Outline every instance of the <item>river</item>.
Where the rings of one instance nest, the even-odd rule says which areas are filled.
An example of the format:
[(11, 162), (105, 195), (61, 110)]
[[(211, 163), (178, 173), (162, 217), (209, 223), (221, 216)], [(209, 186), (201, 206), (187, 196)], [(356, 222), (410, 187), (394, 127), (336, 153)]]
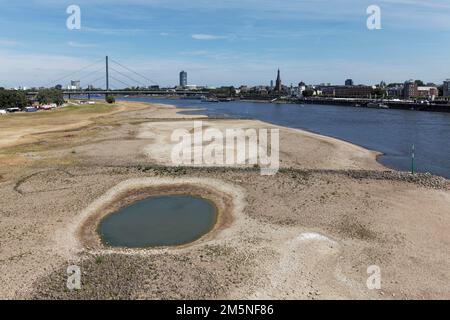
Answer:
[(129, 97), (122, 100), (142, 101), (175, 105), (181, 108), (202, 108), (206, 110), (194, 112), (211, 116), (219, 116), (257, 119), (274, 124), (308, 131), (344, 140), (384, 154), (377, 160), (387, 167), (403, 171), (411, 171), (411, 156), (412, 145), (415, 145), (415, 163), (417, 172), (427, 172), (445, 177), (450, 179), (450, 114), (399, 110), (388, 110), (322, 105), (277, 104), (244, 102), (204, 103), (196, 100), (162, 99)]

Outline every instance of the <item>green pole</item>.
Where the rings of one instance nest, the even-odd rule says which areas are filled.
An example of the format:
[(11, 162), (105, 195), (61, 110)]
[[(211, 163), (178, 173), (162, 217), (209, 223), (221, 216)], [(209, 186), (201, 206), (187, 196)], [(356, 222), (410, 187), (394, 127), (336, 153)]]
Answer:
[(412, 159), (411, 166), (411, 173), (414, 174), (415, 172), (415, 146), (413, 143), (412, 148), (412, 155), (411, 153), (412, 158), (410, 159)]

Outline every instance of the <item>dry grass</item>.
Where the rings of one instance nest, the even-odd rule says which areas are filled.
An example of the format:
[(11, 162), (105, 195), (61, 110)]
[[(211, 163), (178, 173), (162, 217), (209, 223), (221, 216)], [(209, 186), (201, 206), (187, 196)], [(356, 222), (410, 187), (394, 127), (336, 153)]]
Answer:
[(146, 104), (129, 102), (119, 103), (113, 105), (98, 102), (94, 105), (81, 106), (75, 105), (53, 110), (34, 113), (21, 113), (13, 114), (0, 118), (0, 164), (0, 173), (5, 181), (16, 172), (23, 170), (27, 167), (53, 165), (69, 165), (75, 162), (77, 154), (59, 154), (49, 157), (48, 152), (73, 148), (94, 141), (98, 140), (103, 126), (115, 127), (119, 119), (114, 116), (126, 111), (132, 111), (145, 109), (152, 106)]
[[(112, 105), (98, 102), (94, 105), (76, 106), (71, 106), (49, 111), (33, 113), (21, 113), (9, 115), (0, 119), (0, 148), (15, 146), (19, 145), (34, 144), (40, 141), (39, 137), (35, 136), (52, 132), (78, 129), (93, 123), (94, 119), (108, 115), (116, 114), (120, 112), (148, 108), (148, 105), (137, 103), (120, 103)], [(35, 147), (40, 150), (39, 146)]]

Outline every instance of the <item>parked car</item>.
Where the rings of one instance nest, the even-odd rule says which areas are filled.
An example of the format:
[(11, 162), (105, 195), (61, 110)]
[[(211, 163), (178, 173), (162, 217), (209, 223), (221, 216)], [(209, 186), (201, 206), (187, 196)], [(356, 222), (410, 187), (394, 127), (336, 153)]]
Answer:
[(6, 115), (7, 113), (7, 111), (5, 110), (0, 109), (0, 115)]
[(10, 113), (13, 113), (18, 112), (21, 110), (18, 108), (7, 108), (6, 111)]
[(25, 112), (37, 112), (38, 110), (37, 108), (33, 107), (26, 107), (25, 110)]

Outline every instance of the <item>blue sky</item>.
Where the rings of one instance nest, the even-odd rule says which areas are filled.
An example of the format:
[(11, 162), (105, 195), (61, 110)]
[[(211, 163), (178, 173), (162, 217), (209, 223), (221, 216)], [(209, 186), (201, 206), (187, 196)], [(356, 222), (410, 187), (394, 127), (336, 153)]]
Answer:
[[(217, 86), (221, 85), (268, 84), (276, 75), (277, 68), (281, 69), (284, 84), (297, 83), (302, 80), (308, 83), (343, 83), (346, 78), (352, 78), (358, 83), (400, 82), (411, 78), (440, 83), (450, 76), (450, 0), (421, 1), (417, 0), (236, 0), (211, 1), (201, 0), (96, 0), (33, 0), (16, 2), (0, 0), (0, 86), (37, 86), (47, 84), (53, 80), (98, 60), (106, 55), (140, 72), (160, 85), (176, 85), (179, 71), (187, 70), (190, 84)], [(367, 7), (373, 4), (380, 6), (382, 15), (382, 29), (370, 31), (366, 28)], [(66, 29), (67, 7), (73, 4), (80, 6), (82, 14), (81, 30)], [(123, 86), (112, 81), (115, 87)], [(68, 78), (60, 84), (67, 85)]]

